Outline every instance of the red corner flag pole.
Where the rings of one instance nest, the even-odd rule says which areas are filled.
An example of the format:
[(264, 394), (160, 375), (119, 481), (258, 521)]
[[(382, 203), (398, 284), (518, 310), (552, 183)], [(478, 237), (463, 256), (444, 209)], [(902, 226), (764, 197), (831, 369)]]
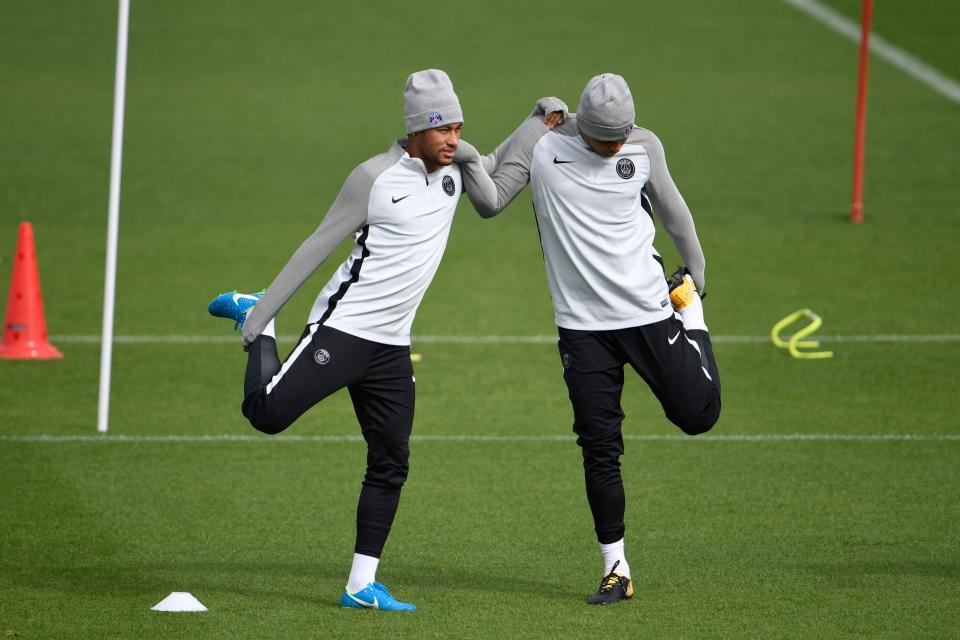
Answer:
[(862, 0), (862, 20), (858, 88), (856, 112), (854, 162), (853, 199), (850, 220), (855, 223), (861, 223), (863, 219), (863, 167), (864, 161), (865, 127), (869, 49), (869, 37), (871, 28), (873, 0)]

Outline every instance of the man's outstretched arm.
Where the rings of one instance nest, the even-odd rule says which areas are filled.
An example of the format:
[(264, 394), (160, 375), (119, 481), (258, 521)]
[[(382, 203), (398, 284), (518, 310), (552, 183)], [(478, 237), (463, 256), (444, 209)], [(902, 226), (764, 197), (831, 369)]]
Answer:
[(532, 114), (502, 143), (489, 155), (483, 156), (468, 142), (461, 140), (454, 159), (461, 167), (465, 190), (474, 207), (482, 217), (489, 218), (503, 210), (528, 183), (533, 149), (539, 139), (566, 116), (567, 106), (558, 98), (542, 98), (537, 104)]
[(349, 175), (337, 197), (319, 226), (297, 249), (257, 303), (248, 314), (242, 328), (243, 346), (248, 346), (264, 329), (297, 290), (329, 256), (339, 243), (355, 232), (366, 223), (369, 197), (373, 179), (365, 169), (364, 165), (360, 165)]

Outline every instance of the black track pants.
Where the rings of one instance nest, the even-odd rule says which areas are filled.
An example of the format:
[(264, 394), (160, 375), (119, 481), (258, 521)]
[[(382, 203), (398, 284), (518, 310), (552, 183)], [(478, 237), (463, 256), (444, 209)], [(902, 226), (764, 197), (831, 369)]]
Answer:
[(654, 324), (609, 331), (582, 331), (559, 328), (559, 348), (567, 386), (574, 413), (574, 428), (583, 456), (587, 497), (594, 519), (597, 536), (601, 543), (612, 543), (623, 537), (625, 500), (619, 458), (624, 452), (621, 425), (624, 415), (621, 406), (625, 364), (630, 364), (649, 386), (660, 402), (668, 419), (690, 436), (706, 432), (716, 423), (720, 412), (720, 381), (709, 335), (704, 331), (686, 331), (675, 316)]
[(408, 473), (409, 441), (414, 413), (415, 385), (409, 347), (380, 344), (359, 338), (326, 326), (313, 324), (307, 326), (301, 338), (284, 363), (280, 364), (275, 339), (261, 335), (250, 345), (244, 389), (243, 414), (257, 430), (270, 434), (280, 433), (312, 406), (337, 390), (347, 387), (368, 449), (367, 467), (360, 494), (357, 515), (357, 535), (355, 552), (379, 558), (397, 510), (400, 493)]

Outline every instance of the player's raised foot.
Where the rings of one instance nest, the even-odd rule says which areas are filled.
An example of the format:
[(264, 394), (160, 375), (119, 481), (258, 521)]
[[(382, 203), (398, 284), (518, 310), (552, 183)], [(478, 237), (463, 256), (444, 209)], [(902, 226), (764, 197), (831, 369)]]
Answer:
[(692, 303), (698, 296), (697, 290), (689, 270), (685, 267), (681, 266), (676, 270), (672, 276), (667, 279), (670, 300), (675, 310), (679, 312)]
[(259, 300), (265, 291), (249, 294), (239, 293), (235, 291), (231, 291), (219, 295), (210, 302), (208, 310), (211, 315), (230, 319), (235, 321), (234, 329), (238, 329), (242, 326), (248, 312)]
[(415, 605), (398, 601), (390, 594), (385, 586), (378, 582), (372, 582), (358, 592), (351, 593), (345, 588), (341, 596), (341, 607), (348, 608), (371, 609), (378, 609), (388, 611), (416, 611)]
[(600, 605), (614, 604), (622, 600), (631, 598), (634, 592), (631, 580), (627, 577), (615, 572), (620, 561), (616, 561), (610, 572), (602, 580), (598, 589), (588, 600), (588, 604)]

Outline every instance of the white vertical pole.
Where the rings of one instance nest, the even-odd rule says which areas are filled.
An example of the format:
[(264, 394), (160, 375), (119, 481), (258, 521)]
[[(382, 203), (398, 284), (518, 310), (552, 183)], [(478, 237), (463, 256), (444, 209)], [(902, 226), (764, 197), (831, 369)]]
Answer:
[(125, 102), (125, 91), (129, 14), (129, 0), (119, 0), (119, 6), (113, 127), (107, 237), (104, 295), (99, 396), (97, 426), (98, 432), (106, 433), (108, 428), (114, 314), (120, 191)]

